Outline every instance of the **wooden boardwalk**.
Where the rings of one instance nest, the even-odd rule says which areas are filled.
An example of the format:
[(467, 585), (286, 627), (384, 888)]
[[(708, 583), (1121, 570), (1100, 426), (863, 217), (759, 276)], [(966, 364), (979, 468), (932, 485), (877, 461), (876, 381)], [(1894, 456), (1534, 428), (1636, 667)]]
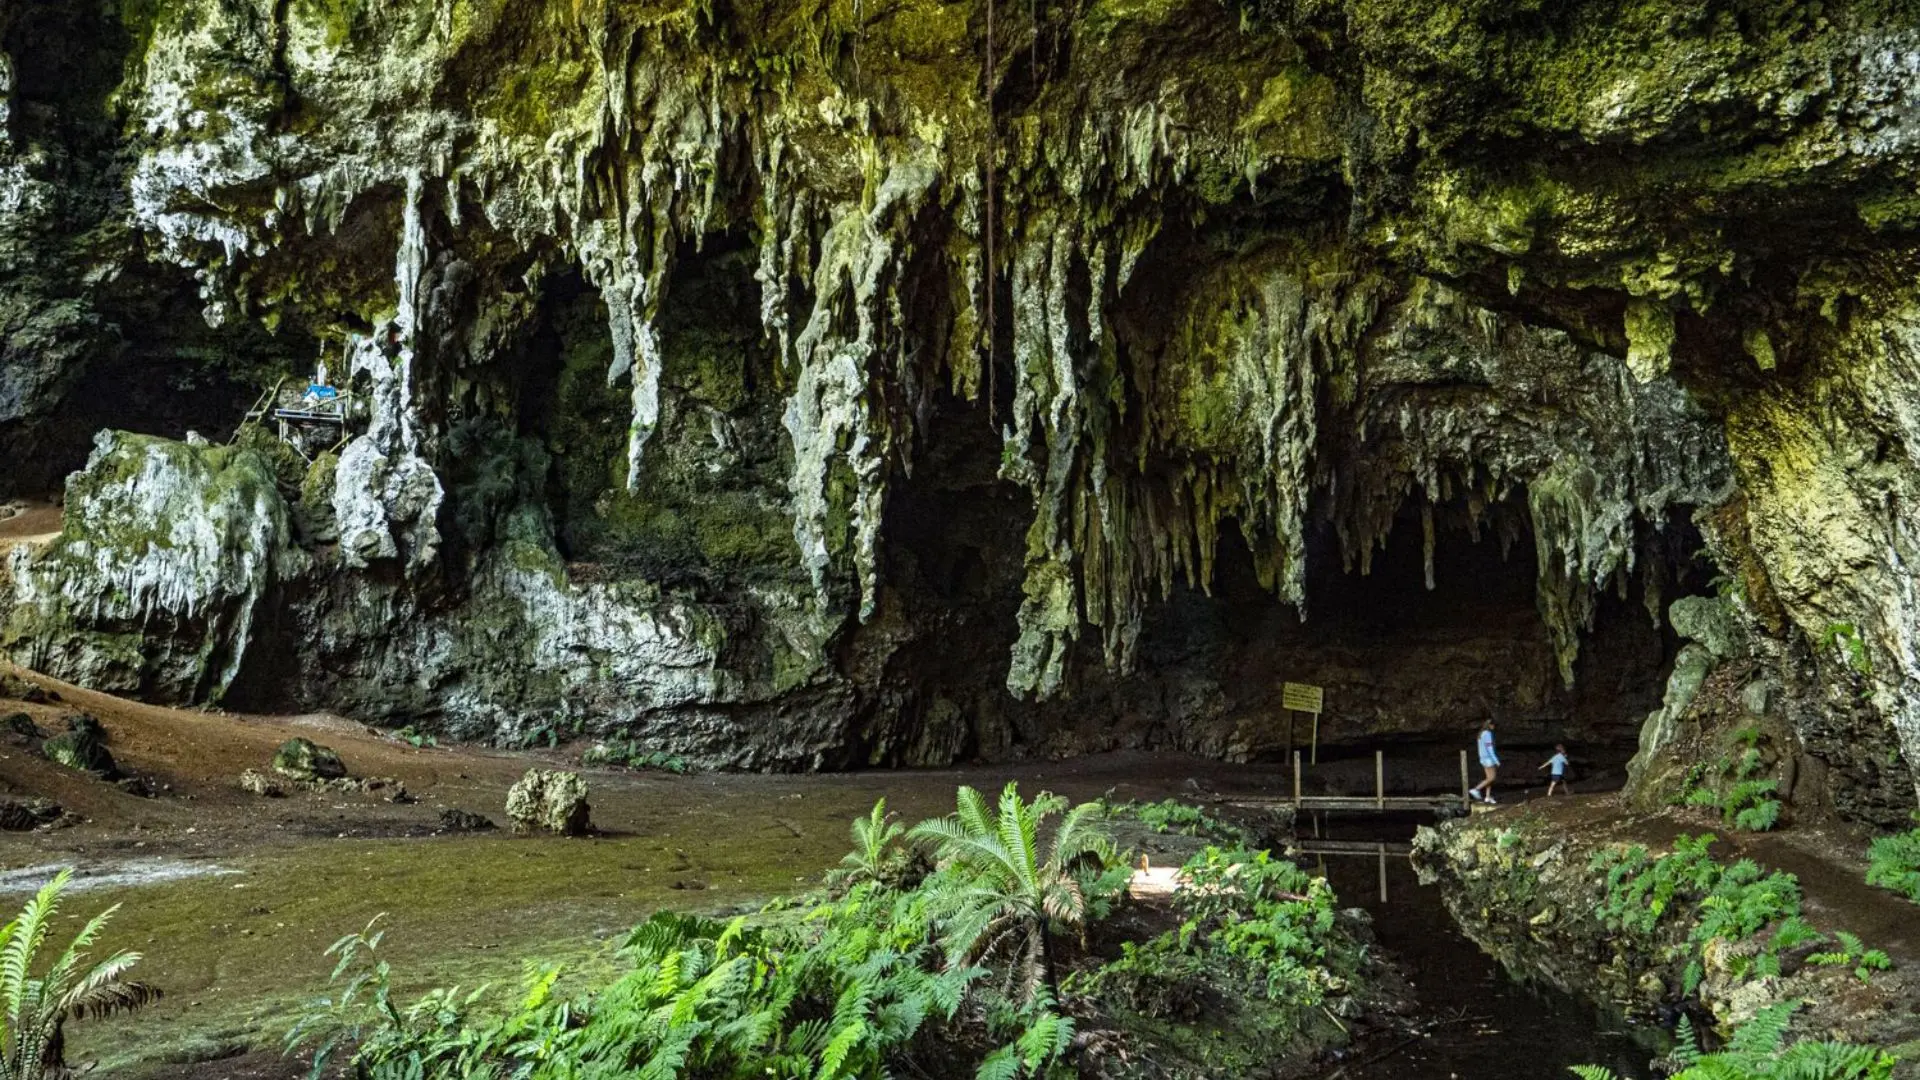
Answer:
[(1290, 808), (1296, 811), (1331, 812), (1470, 811), (1472, 801), (1468, 794), (1469, 786), (1468, 757), (1464, 750), (1460, 755), (1461, 788), (1459, 794), (1388, 795), (1385, 790), (1384, 751), (1375, 752), (1375, 793), (1371, 795), (1306, 795), (1302, 789), (1302, 755), (1297, 750), (1293, 755), (1292, 795), (1235, 799), (1231, 805), (1259, 809)]

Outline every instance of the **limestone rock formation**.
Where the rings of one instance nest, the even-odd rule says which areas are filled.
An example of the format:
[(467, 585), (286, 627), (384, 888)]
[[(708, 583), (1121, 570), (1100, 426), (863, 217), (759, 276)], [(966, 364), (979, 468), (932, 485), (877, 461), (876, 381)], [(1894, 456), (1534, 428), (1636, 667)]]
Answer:
[(12, 712), (0, 718), (0, 736), (17, 743), (26, 743), (47, 738), (48, 734), (37, 725), (29, 714), (22, 712)]
[[(13, 555), (4, 646), (21, 661), (85, 683), (165, 698), (329, 707), (497, 742), (616, 735), (711, 766), (804, 768), (1161, 746), (1243, 758), (1283, 753), (1282, 680), (1327, 686), (1335, 741), (1382, 733), (1445, 740), (1493, 712), (1526, 738), (1622, 738), (1659, 702), (1670, 600), (1728, 590), (1738, 631), (1694, 623), (1682, 684), (1742, 637), (1807, 756), (1830, 765), (1837, 806), (1912, 805), (1920, 750), (1920, 449), (1916, 25), (1897, 5), (1580, 0), (1562, 5), (1245, 0), (1026, 7), (987, 25), (983, 5), (920, 1), (654, 9), (617, 0), (158, 1), (105, 12), (20, 0), (0, 20), (0, 349), (0, 438), (50, 473), (89, 425), (183, 432), (189, 413), (239, 422), (232, 386), (263, 389), (324, 360), (356, 403), (337, 448), (309, 460), (250, 437), (219, 447), (109, 431), (70, 488), (62, 537)], [(103, 371), (124, 373), (130, 414), (103, 426), (77, 387)], [(141, 371), (227, 390), (163, 409)]]
[(108, 737), (106, 731), (93, 717), (82, 714), (73, 714), (66, 717), (66, 732), (47, 738), (41, 745), (41, 753), (50, 760), (72, 769), (90, 774), (103, 779), (110, 779), (117, 775), (117, 766), (111, 753), (107, 748)]
[(217, 700), (231, 686), (254, 639), (254, 616), (292, 553), (288, 550), (287, 516), (268, 460), (249, 450), (162, 440), (109, 431), (100, 433), (87, 469), (68, 486), (65, 533), (45, 549), (15, 548), (12, 553), (12, 616), (0, 638), (26, 666), (56, 671), (99, 688), (136, 692), (165, 701)]
[(56, 824), (67, 818), (68, 814), (57, 804), (45, 799), (23, 799), (0, 799), (0, 831), (26, 831)]
[(590, 806), (587, 800), (587, 783), (576, 773), (535, 768), (529, 770), (508, 792), (506, 811), (516, 831), (546, 831), (565, 836), (583, 835), (590, 828)]
[(448, 808), (440, 811), (439, 824), (442, 831), (453, 832), (470, 832), (489, 831), (496, 827), (491, 820), (482, 815), (455, 808)]
[(296, 781), (323, 781), (345, 778), (348, 772), (336, 751), (303, 738), (294, 738), (283, 743), (274, 754), (271, 764), (273, 772)]
[(239, 787), (247, 793), (266, 798), (280, 798), (285, 796), (286, 792), (278, 779), (254, 769), (247, 769), (242, 772), (238, 780)]

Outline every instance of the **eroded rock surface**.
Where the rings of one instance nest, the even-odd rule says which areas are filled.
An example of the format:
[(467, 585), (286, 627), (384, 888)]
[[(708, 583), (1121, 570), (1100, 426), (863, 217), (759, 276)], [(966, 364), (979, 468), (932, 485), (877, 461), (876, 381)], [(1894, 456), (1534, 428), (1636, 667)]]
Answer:
[[(159, 0), (94, 33), (50, 0), (23, 0), (1, 22), (0, 204), (5, 346), (0, 433), (16, 441), (60, 423), (70, 377), (157, 284), (113, 285), (139, 240), (232, 350), (223, 378), (262, 384), (325, 359), (358, 401), (338, 449), (315, 458), (109, 435), (71, 491), (62, 538), (14, 557), (9, 650), (67, 678), (162, 696), (325, 706), (505, 741), (612, 732), (707, 765), (811, 767), (1162, 745), (1242, 758), (1280, 751), (1278, 683), (1315, 681), (1348, 710), (1328, 736), (1452, 738), (1490, 712), (1530, 738), (1621, 738), (1658, 704), (1668, 600), (1728, 582), (1729, 621), (1672, 623), (1692, 639), (1665, 713), (1737, 645), (1770, 668), (1784, 732), (1830, 768), (1838, 807), (1912, 804), (1920, 748), (1919, 529), (1920, 443), (1914, 20), (1897, 6), (1596, 1), (1556, 5), (1182, 2), (1005, 11), (989, 41), (983, 6), (926, 3), (654, 9), (615, 0), (289, 3)], [(1497, 585), (1451, 625), (1420, 606), (1450, 568), (1525, 579), (1524, 599)], [(84, 37), (87, 81), (60, 82), (31, 44)], [(1405, 591), (1371, 595), (1333, 583), (1379, 562)], [(1450, 553), (1479, 543), (1517, 555), (1520, 567)], [(1315, 649), (1316, 618), (1360, 628)], [(244, 327), (279, 334), (266, 357)]]
[[(533, 768), (509, 790), (505, 810), (517, 831), (544, 831), (566, 836), (584, 835), (590, 827), (590, 806), (587, 800), (587, 783), (577, 773)], [(471, 823), (463, 819), (456, 823), (463, 827), (471, 827)]]

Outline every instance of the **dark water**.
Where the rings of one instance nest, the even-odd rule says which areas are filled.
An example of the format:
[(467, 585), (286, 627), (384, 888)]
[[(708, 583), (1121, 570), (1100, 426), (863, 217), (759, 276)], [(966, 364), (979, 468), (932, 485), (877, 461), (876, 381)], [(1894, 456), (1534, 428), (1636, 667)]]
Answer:
[[(1304, 856), (1311, 868), (1317, 859), (1345, 906), (1359, 906), (1371, 912), (1379, 945), (1397, 959), (1420, 1000), (1417, 1026), (1428, 1029), (1426, 1035), (1411, 1041), (1391, 1034), (1356, 1047), (1348, 1063), (1324, 1075), (1352, 1080), (1566, 1080), (1574, 1064), (1598, 1064), (1628, 1077), (1649, 1075), (1648, 1061), (1662, 1050), (1666, 1033), (1647, 1025), (1632, 1024), (1604, 1009), (1556, 990), (1520, 984), (1462, 933), (1446, 911), (1436, 886), (1420, 887), (1407, 858), (1387, 858), (1386, 901), (1381, 900), (1379, 861), (1372, 856)], [(1325, 834), (1348, 839), (1407, 841), (1414, 823), (1379, 824), (1352, 822), (1328, 824)]]

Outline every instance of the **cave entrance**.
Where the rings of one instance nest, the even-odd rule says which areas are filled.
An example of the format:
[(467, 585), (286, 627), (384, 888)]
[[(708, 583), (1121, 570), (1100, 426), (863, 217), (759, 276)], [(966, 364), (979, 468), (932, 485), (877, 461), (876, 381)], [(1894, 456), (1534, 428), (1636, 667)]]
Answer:
[[(1662, 595), (1649, 607), (1645, 590), (1651, 574), (1667, 599), (1702, 585), (1692, 559), (1701, 541), (1690, 523), (1680, 515), (1642, 549), (1624, 590), (1608, 589), (1598, 596), (1592, 627), (1582, 635), (1571, 687), (1561, 677), (1554, 644), (1536, 601), (1537, 554), (1522, 494), (1496, 508), (1474, 536), (1462, 507), (1436, 511), (1430, 585), (1420, 509), (1405, 505), (1367, 573), (1343, 568), (1339, 536), (1324, 525), (1308, 537), (1307, 619), (1260, 587), (1239, 530), (1224, 530), (1212, 595), (1185, 589), (1150, 615), (1142, 641), (1140, 678), (1160, 682), (1165, 700), (1193, 702), (1193, 716), (1169, 733), (1187, 748), (1242, 759), (1283, 763), (1289, 751), (1288, 717), (1281, 691), (1287, 681), (1324, 687), (1327, 702), (1318, 727), (1321, 771), (1347, 777), (1355, 795), (1374, 792), (1373, 755), (1377, 749), (1400, 774), (1387, 788), (1458, 786), (1458, 752), (1472, 748), (1480, 721), (1494, 718), (1507, 777), (1529, 776), (1562, 741), (1593, 781), (1618, 770), (1633, 753), (1644, 716), (1659, 705), (1678, 642), (1666, 625)], [(1299, 714), (1290, 743), (1306, 750), (1313, 718)]]
[[(961, 406), (948, 402), (936, 411), (926, 452), (910, 477), (896, 475), (885, 524), (883, 615), (864, 634), (887, 659), (856, 753), (873, 765), (943, 764), (956, 760), (1070, 755), (1115, 750), (1168, 750), (1282, 766), (1290, 748), (1281, 691), (1287, 681), (1322, 686), (1327, 700), (1320, 728), (1321, 766), (1355, 771), (1356, 794), (1372, 794), (1375, 749), (1422, 771), (1417, 789), (1458, 791), (1458, 752), (1471, 749), (1481, 720), (1497, 719), (1499, 745), (1528, 776), (1563, 741), (1589, 777), (1619, 770), (1634, 751), (1644, 717), (1659, 706), (1679, 641), (1666, 626), (1665, 601), (1705, 588), (1698, 533), (1682, 509), (1658, 531), (1646, 527), (1625, 589), (1603, 589), (1566, 685), (1536, 594), (1538, 560), (1523, 489), (1491, 510), (1475, 534), (1461, 505), (1435, 507), (1431, 589), (1419, 505), (1405, 505), (1366, 574), (1345, 568), (1334, 527), (1323, 524), (1307, 538), (1307, 619), (1259, 584), (1252, 555), (1233, 522), (1223, 523), (1212, 589), (1177, 587), (1168, 599), (1148, 603), (1134, 671), (1119, 675), (1104, 668), (1097, 628), (1083, 627), (1062, 693), (1045, 701), (1017, 700), (1003, 686), (1021, 600), (1030, 495), (997, 477), (998, 438)], [(1312, 724), (1304, 714), (1296, 725), (1295, 744), (1306, 747)], [(1646, 591), (1651, 577), (1657, 595), (1650, 611)]]

